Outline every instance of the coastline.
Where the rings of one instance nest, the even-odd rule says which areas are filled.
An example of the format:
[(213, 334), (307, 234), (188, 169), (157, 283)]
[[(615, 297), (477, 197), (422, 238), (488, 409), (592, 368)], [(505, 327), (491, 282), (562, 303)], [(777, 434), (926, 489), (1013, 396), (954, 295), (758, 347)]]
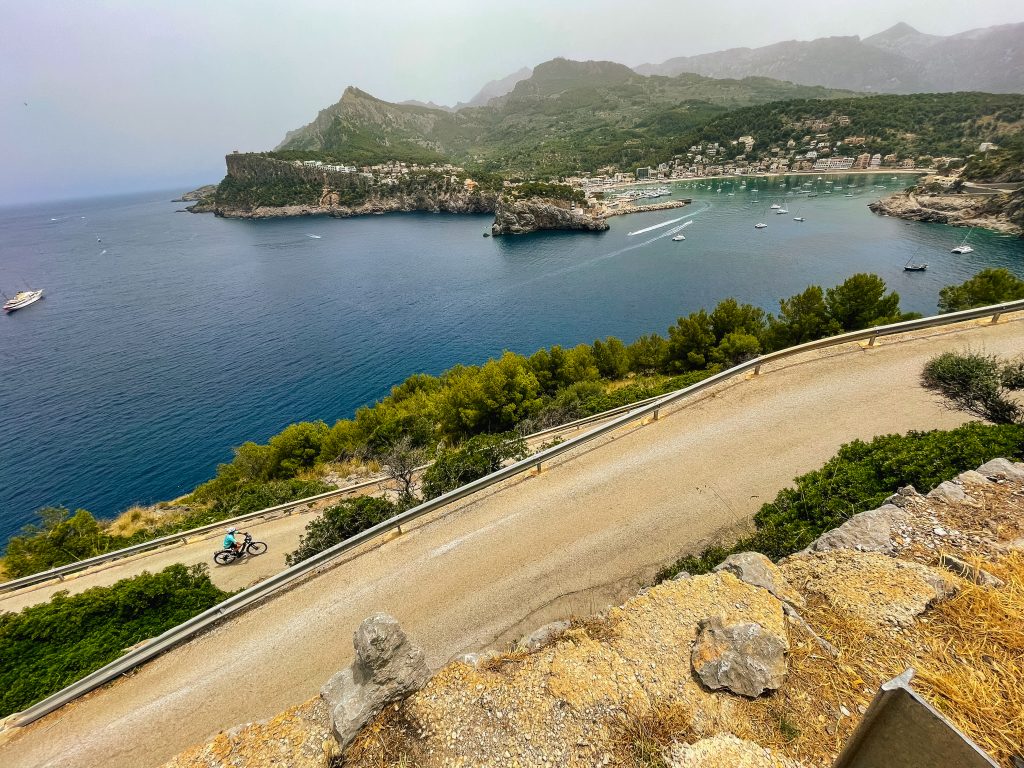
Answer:
[(621, 182), (593, 188), (597, 191), (612, 189), (624, 189), (640, 186), (649, 186), (653, 184), (674, 184), (689, 183), (710, 180), (742, 180), (754, 178), (761, 179), (768, 179), (789, 176), (824, 177), (842, 175), (863, 175), (868, 176), (883, 175), (888, 176), (897, 175), (925, 175), (935, 173), (935, 169), (890, 169), (855, 169), (828, 171), (792, 171), (771, 173), (733, 174), (726, 174), (650, 180)]

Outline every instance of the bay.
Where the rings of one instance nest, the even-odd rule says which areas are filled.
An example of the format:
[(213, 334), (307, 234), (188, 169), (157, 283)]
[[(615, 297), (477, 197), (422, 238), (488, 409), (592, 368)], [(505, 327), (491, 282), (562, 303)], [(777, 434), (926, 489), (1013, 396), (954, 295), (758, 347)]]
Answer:
[[(628, 342), (650, 331), (662, 333), (677, 317), (730, 296), (775, 312), (779, 301), (813, 283), (828, 287), (857, 272), (876, 272), (902, 296), (902, 308), (933, 315), (940, 287), (963, 281), (987, 266), (1003, 266), (1024, 277), (1024, 242), (979, 229), (970, 234), (974, 254), (949, 254), (967, 230), (874, 216), (865, 204), (911, 182), (909, 177), (848, 176), (812, 181), (818, 197), (799, 194), (808, 176), (756, 181), (757, 193), (735, 181), (676, 184), (675, 195), (695, 198), (686, 209), (611, 218), (608, 233), (542, 233), (516, 238), (483, 238), (491, 217), (401, 213), (341, 220), (317, 218), (245, 221), (179, 213), (168, 192), (0, 209), (0, 288), (8, 294), (28, 286), (45, 288), (46, 300), (0, 319), (0, 541), (14, 533), (43, 505), (60, 504), (109, 517), (130, 505), (174, 498), (207, 479), (241, 441), (264, 440), (295, 420), (346, 418), (415, 372), (437, 373), (458, 363), (479, 363), (508, 349), (525, 354), (552, 344), (572, 345), (613, 334)], [(672, 241), (669, 227), (633, 236), (628, 233), (680, 216), (689, 217), (684, 242)], [(929, 262), (927, 273), (905, 273), (901, 267), (909, 259)], [(777, 216), (767, 207), (771, 197), (786, 203), (790, 214)]]

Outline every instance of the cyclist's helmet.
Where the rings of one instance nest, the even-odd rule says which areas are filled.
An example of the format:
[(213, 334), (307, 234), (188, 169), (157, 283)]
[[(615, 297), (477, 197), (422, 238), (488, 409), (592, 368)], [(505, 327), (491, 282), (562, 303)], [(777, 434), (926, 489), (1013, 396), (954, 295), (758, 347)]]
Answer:
[(233, 527), (229, 527), (226, 532), (229, 534), (232, 534), (237, 532), (237, 528)]

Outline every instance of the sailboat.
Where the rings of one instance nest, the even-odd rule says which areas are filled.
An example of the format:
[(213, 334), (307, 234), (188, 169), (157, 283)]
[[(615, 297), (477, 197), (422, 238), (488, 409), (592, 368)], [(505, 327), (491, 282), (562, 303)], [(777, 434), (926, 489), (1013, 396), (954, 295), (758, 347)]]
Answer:
[(951, 249), (951, 253), (958, 254), (966, 254), (975, 251), (972, 247), (966, 244), (969, 237), (974, 228), (972, 227), (960, 245)]
[[(805, 220), (803, 216), (799, 215), (793, 217), (793, 220), (797, 222), (804, 222)], [(799, 209), (798, 207), (797, 214), (799, 214)]]
[(920, 250), (920, 247), (919, 249), (913, 253), (903, 267), (904, 271), (925, 271), (929, 265), (923, 262), (917, 263), (912, 262), (914, 258)]

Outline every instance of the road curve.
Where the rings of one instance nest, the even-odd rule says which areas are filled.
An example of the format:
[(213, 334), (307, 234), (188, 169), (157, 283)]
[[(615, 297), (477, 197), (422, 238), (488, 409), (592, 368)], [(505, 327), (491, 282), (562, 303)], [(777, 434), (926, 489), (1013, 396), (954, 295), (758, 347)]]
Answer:
[[(844, 442), (888, 432), (955, 426), (964, 416), (946, 409), (917, 384), (923, 362), (939, 352), (966, 348), (1018, 355), (1024, 348), (1024, 317), (1018, 315), (995, 326), (973, 323), (883, 339), (872, 350), (853, 344), (782, 361), (759, 376), (731, 382), (647, 425), (628, 427), (559, 460), (539, 475), (522, 476), (485, 491), (418, 522), (406, 534), (369, 548), (141, 668), (138, 672), (26, 727), (6, 732), (0, 751), (0, 764), (12, 768), (59, 766), (153, 767), (222, 728), (267, 717), (311, 696), (332, 673), (351, 662), (351, 632), (364, 617), (379, 610), (394, 614), (436, 667), (461, 652), (499, 645), (556, 616), (590, 613), (634, 593), (661, 564), (746, 520), (794, 476), (819, 466)], [(242, 684), (224, 685), (226, 674)]]

